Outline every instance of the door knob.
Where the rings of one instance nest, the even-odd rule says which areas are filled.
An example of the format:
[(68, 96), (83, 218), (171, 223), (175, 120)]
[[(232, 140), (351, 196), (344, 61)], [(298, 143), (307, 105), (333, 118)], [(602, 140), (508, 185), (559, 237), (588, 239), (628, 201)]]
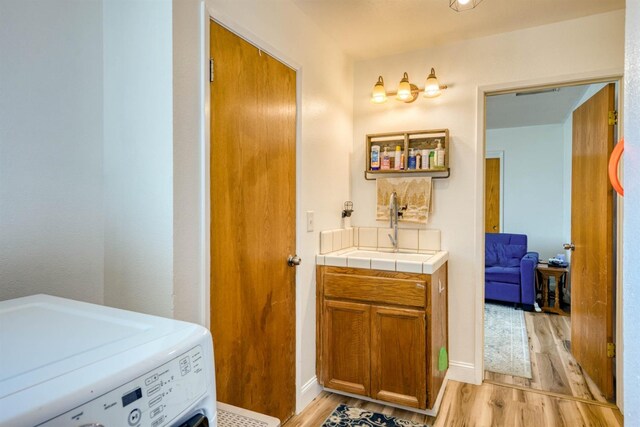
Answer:
[(566, 243), (562, 245), (565, 250), (569, 250), (574, 251), (575, 249), (575, 245), (572, 243)]
[(301, 264), (301, 258), (296, 255), (289, 255), (287, 261), (287, 262), (290, 267), (293, 267)]

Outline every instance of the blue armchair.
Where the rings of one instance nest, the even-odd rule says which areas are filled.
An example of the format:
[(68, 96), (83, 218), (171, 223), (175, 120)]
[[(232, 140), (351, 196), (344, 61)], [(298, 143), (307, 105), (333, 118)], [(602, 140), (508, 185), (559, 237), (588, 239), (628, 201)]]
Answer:
[(535, 285), (535, 273), (539, 256), (538, 252), (527, 252), (527, 236), (520, 234), (496, 233), (486, 233), (485, 244), (485, 299), (509, 302), (522, 305), (530, 308), (534, 305), (536, 296)]

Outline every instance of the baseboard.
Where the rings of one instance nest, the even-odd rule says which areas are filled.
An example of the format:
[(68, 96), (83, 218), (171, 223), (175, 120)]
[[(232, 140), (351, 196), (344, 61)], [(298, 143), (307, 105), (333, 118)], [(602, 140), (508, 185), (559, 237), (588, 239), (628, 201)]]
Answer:
[(302, 386), (296, 404), (296, 413), (299, 414), (303, 410), (322, 392), (322, 388), (318, 382), (316, 376), (314, 376)]
[(454, 361), (450, 361), (449, 366), (448, 375), (448, 379), (460, 382), (468, 383), (473, 384), (479, 384), (482, 380), (479, 383), (476, 378), (476, 369), (474, 364), (465, 362)]

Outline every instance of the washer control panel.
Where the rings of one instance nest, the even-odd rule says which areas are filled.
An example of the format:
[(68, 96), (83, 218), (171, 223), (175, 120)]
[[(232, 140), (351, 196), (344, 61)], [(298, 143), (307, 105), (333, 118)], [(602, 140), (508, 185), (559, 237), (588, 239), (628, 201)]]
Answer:
[(162, 427), (167, 425), (207, 391), (207, 378), (202, 349), (199, 345), (172, 360), (149, 372), (68, 412), (39, 425), (50, 427), (88, 426)]

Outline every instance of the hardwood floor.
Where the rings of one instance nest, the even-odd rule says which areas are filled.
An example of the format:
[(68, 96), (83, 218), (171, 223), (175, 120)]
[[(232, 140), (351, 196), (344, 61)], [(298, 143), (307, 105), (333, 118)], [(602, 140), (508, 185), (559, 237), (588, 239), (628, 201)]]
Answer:
[(283, 427), (320, 427), (336, 406), (342, 403), (391, 415), (415, 422), (426, 423), (435, 427), (578, 427), (610, 427), (623, 426), (622, 416), (617, 409), (597, 403), (588, 403), (547, 395), (540, 392), (523, 390), (507, 386), (485, 383), (478, 386), (449, 380), (437, 419), (426, 416), (339, 395), (324, 392), (313, 401), (302, 413), (290, 419)]
[(546, 313), (524, 312), (529, 342), (531, 359), (532, 379), (525, 378), (485, 371), (485, 380), (496, 383), (507, 384), (571, 396), (581, 399), (608, 402), (598, 388), (582, 369), (571, 354), (570, 349), (571, 344), (570, 340), (571, 332), (570, 317)]

